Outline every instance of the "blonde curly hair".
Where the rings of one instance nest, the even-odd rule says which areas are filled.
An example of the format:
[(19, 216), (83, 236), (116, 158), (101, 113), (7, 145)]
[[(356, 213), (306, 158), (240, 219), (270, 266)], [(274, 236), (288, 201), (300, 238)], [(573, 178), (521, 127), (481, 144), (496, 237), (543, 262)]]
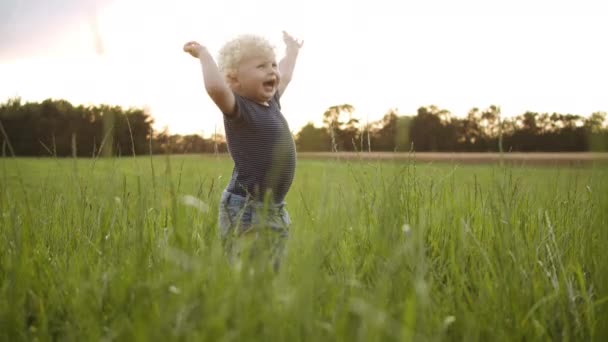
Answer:
[(261, 55), (276, 58), (274, 48), (266, 38), (257, 35), (249, 34), (242, 34), (224, 44), (222, 48), (220, 49), (218, 57), (218, 69), (227, 77), (235, 74), (240, 64), (244, 57)]

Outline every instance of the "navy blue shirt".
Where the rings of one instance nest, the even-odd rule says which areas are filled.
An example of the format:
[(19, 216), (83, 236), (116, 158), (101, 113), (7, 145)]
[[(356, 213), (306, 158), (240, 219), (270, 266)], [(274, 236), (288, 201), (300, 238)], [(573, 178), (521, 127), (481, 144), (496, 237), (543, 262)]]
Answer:
[(292, 183), (295, 174), (296, 158), (295, 143), (287, 122), (281, 112), (281, 108), (278, 91), (269, 102), (268, 106), (253, 101), (234, 93), (235, 99), (235, 108), (233, 113), (224, 113), (224, 124), (228, 148), (234, 162), (234, 167), (231, 179), (226, 190), (237, 195), (248, 196), (257, 200), (263, 200), (266, 193), (271, 192), (274, 203), (282, 203)]

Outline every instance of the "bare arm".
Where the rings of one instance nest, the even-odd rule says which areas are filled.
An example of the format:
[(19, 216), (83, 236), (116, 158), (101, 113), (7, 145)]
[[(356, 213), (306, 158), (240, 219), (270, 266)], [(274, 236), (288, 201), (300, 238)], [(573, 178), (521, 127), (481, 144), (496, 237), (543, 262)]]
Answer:
[(278, 88), (279, 95), (283, 95), (284, 92), (287, 86), (290, 82), (292, 78), (298, 56), (299, 50), (303, 45), (303, 41), (299, 41), (290, 36), (287, 32), (283, 31), (283, 39), (285, 43), (286, 47), (286, 52), (284, 57), (279, 63), (279, 71), (281, 76)]
[(202, 69), (205, 88), (209, 96), (224, 114), (233, 114), (235, 103), (234, 95), (229, 87), (226, 83), (213, 58), (205, 46), (203, 46), (196, 42), (189, 42), (184, 45), (184, 51), (189, 53), (194, 57), (199, 59)]

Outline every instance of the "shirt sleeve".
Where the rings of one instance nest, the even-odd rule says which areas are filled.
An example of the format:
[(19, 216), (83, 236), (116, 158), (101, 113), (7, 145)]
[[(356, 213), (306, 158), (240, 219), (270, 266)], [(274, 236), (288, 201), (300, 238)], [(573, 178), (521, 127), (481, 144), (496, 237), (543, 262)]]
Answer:
[(251, 116), (251, 111), (250, 107), (245, 98), (233, 92), (235, 100), (235, 104), (232, 113), (223, 113), (224, 117), (229, 120), (236, 122), (250, 122)]

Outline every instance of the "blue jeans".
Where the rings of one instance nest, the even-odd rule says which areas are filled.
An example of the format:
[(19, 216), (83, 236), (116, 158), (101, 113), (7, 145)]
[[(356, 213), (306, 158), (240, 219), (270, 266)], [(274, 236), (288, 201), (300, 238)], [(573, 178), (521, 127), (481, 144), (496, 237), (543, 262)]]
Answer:
[(226, 252), (228, 253), (231, 259), (240, 254), (243, 249), (241, 245), (246, 241), (250, 243), (254, 240), (256, 249), (264, 249), (271, 253), (275, 269), (277, 270), (283, 253), (291, 222), (289, 215), (285, 207), (285, 203), (263, 205), (265, 204), (224, 190), (220, 199), (218, 220), (219, 234)]

